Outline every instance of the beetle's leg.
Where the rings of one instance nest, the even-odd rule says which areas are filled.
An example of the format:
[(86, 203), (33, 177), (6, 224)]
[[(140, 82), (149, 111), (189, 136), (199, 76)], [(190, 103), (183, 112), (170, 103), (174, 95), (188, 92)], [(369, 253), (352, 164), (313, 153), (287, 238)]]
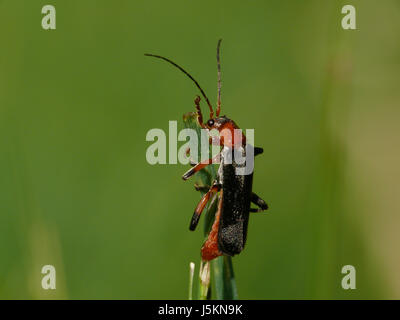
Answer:
[(198, 162), (194, 161), (191, 157), (189, 157), (190, 154), (190, 148), (188, 147), (185, 152), (186, 156), (190, 158), (189, 159), (189, 162), (190, 166), (194, 167), (197, 163)]
[(259, 147), (254, 147), (254, 156), (256, 156), (263, 153), (264, 149), (263, 151), (263, 148)]
[(189, 162), (190, 166), (194, 167), (195, 166), (197, 165), (197, 162), (196, 162), (192, 159), (190, 157)]
[(220, 185), (215, 182), (211, 188), (208, 191), (202, 198), (196, 207), (193, 215), (191, 220), (189, 230), (194, 231), (198, 223), (201, 214), (209, 200), (212, 194), (218, 192), (220, 189)]
[(194, 187), (197, 190), (195, 191), (200, 191), (205, 193), (209, 191), (210, 187), (211, 186), (204, 185), (200, 185), (196, 183), (195, 182)]
[(251, 202), (255, 204), (260, 208), (256, 209), (258, 208), (250, 208), (250, 212), (261, 212), (268, 209), (268, 206), (264, 200), (259, 197), (259, 196), (254, 193), (252, 193), (251, 198)]
[(220, 161), (220, 153), (213, 157), (215, 158), (205, 160), (201, 162), (200, 162), (190, 169), (182, 176), (183, 180), (187, 180), (197, 172), (209, 165), (215, 163), (219, 163)]
[(203, 118), (202, 113), (200, 107), (200, 103), (201, 99), (200, 96), (197, 95), (194, 102), (195, 104), (196, 109), (197, 113), (197, 117), (199, 124), (202, 128), (206, 128), (206, 127), (203, 122)]
[(219, 224), (222, 206), (223, 189), (222, 191), (221, 189), (220, 197), (218, 205), (218, 208), (215, 215), (215, 219), (210, 232), (208, 236), (201, 249), (201, 252), (202, 260), (207, 261), (209, 261), (223, 254), (219, 249), (218, 246), (218, 240)]

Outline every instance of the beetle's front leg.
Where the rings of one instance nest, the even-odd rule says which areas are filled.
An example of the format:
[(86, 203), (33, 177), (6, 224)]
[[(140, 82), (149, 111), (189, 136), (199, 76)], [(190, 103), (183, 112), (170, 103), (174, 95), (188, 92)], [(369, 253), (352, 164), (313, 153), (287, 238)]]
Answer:
[[(220, 145), (220, 141), (218, 136), (210, 136), (209, 139), (209, 144), (212, 145)], [(198, 164), (191, 158), (189, 158), (189, 160), (190, 165), (193, 166), (196, 164)], [(186, 156), (188, 156), (189, 157), (190, 153), (190, 147), (188, 147), (185, 151)], [(261, 148), (255, 148), (255, 150), (257, 149), (261, 149), (261, 153), (264, 151), (262, 151), (263, 149)], [(256, 154), (254, 155), (258, 155), (257, 151), (255, 151)]]
[(218, 192), (221, 188), (221, 186), (215, 182), (214, 182), (213, 186), (209, 189), (207, 193), (202, 197), (200, 201), (196, 207), (193, 215), (191, 220), (189, 230), (194, 231), (198, 223), (201, 214), (209, 200), (212, 194)]
[(190, 166), (194, 167), (194, 165), (195, 167), (198, 163), (194, 161), (194, 160), (190, 158), (189, 161)]
[(267, 203), (256, 194), (254, 193), (252, 193), (251, 198), (251, 202), (255, 204), (260, 208), (256, 209), (258, 208), (250, 208), (250, 212), (260, 212), (264, 211), (268, 209), (268, 207)]
[(213, 158), (202, 161), (197, 164), (186, 172), (182, 177), (183, 180), (187, 180), (197, 172), (209, 165), (214, 163), (218, 163), (220, 162), (221, 154), (219, 153)]
[(201, 100), (200, 96), (197, 95), (194, 102), (195, 103), (195, 107), (197, 112), (197, 119), (200, 126), (205, 129), (206, 127), (203, 122), (203, 118), (200, 106), (200, 102)]

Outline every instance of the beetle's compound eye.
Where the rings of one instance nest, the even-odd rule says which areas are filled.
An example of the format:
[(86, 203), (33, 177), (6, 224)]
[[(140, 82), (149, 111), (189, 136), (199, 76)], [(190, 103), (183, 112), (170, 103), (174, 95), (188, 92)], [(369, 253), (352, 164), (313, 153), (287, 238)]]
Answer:
[(210, 128), (211, 127), (214, 125), (214, 121), (215, 120), (212, 119), (208, 120), (207, 124)]

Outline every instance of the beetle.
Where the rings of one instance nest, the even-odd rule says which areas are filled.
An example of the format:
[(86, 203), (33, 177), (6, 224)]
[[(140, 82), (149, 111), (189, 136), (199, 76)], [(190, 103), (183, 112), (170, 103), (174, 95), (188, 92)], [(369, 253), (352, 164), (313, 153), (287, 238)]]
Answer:
[[(220, 47), (222, 39), (217, 43), (217, 105), (214, 117), (214, 110), (207, 96), (199, 84), (188, 72), (171, 60), (162, 56), (151, 54), (144, 55), (164, 60), (180, 70), (193, 81), (206, 101), (210, 111), (209, 120), (204, 123), (200, 105), (200, 96), (196, 96), (194, 103), (196, 109), (197, 121), (200, 127), (209, 131), (215, 129), (220, 133), (217, 141), (210, 136), (210, 143), (218, 143), (221, 147), (221, 151), (213, 158), (193, 164), (192, 168), (183, 174), (182, 178), (186, 180), (204, 168), (212, 163), (220, 163), (216, 178), (212, 185), (196, 189), (206, 191), (194, 211), (189, 228), (193, 232), (199, 221), (200, 215), (213, 195), (219, 193), (217, 210), (211, 230), (201, 249), (202, 260), (209, 261), (221, 255), (234, 256), (242, 251), (246, 242), (249, 217), (249, 212), (260, 212), (268, 209), (267, 203), (252, 191), (253, 175), (253, 170), (248, 174), (238, 174), (238, 169), (243, 168), (244, 164), (237, 161), (236, 157), (232, 157), (232, 154), (238, 154), (245, 158), (247, 162), (251, 156), (255, 156), (263, 153), (263, 149), (259, 147), (254, 147), (246, 143), (246, 139), (234, 121), (225, 116), (220, 116), (221, 106), (221, 76)], [(251, 203), (255, 204), (259, 208), (252, 208)]]

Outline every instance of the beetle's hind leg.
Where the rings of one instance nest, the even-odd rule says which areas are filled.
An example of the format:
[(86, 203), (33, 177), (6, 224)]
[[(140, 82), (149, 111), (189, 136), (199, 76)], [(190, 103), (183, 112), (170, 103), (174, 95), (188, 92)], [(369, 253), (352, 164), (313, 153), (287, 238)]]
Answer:
[(254, 193), (252, 193), (251, 198), (251, 202), (258, 206), (260, 208), (250, 208), (250, 212), (260, 212), (264, 211), (268, 209), (268, 207), (267, 203), (256, 194)]
[(205, 207), (210, 199), (210, 198), (212, 194), (217, 192), (220, 190), (221, 186), (215, 182), (211, 188), (209, 188), (208, 192), (204, 194), (200, 201), (196, 207), (193, 215), (191, 220), (189, 230), (194, 231), (199, 221), (200, 216)]
[(210, 232), (209, 233), (207, 239), (204, 243), (201, 249), (201, 254), (203, 262), (204, 261), (209, 261), (223, 254), (219, 249), (218, 246), (219, 228), (219, 224), (222, 208), (222, 196), (223, 190), (221, 190), (221, 193), (220, 198), (218, 204), (218, 208), (215, 214), (215, 219)]

